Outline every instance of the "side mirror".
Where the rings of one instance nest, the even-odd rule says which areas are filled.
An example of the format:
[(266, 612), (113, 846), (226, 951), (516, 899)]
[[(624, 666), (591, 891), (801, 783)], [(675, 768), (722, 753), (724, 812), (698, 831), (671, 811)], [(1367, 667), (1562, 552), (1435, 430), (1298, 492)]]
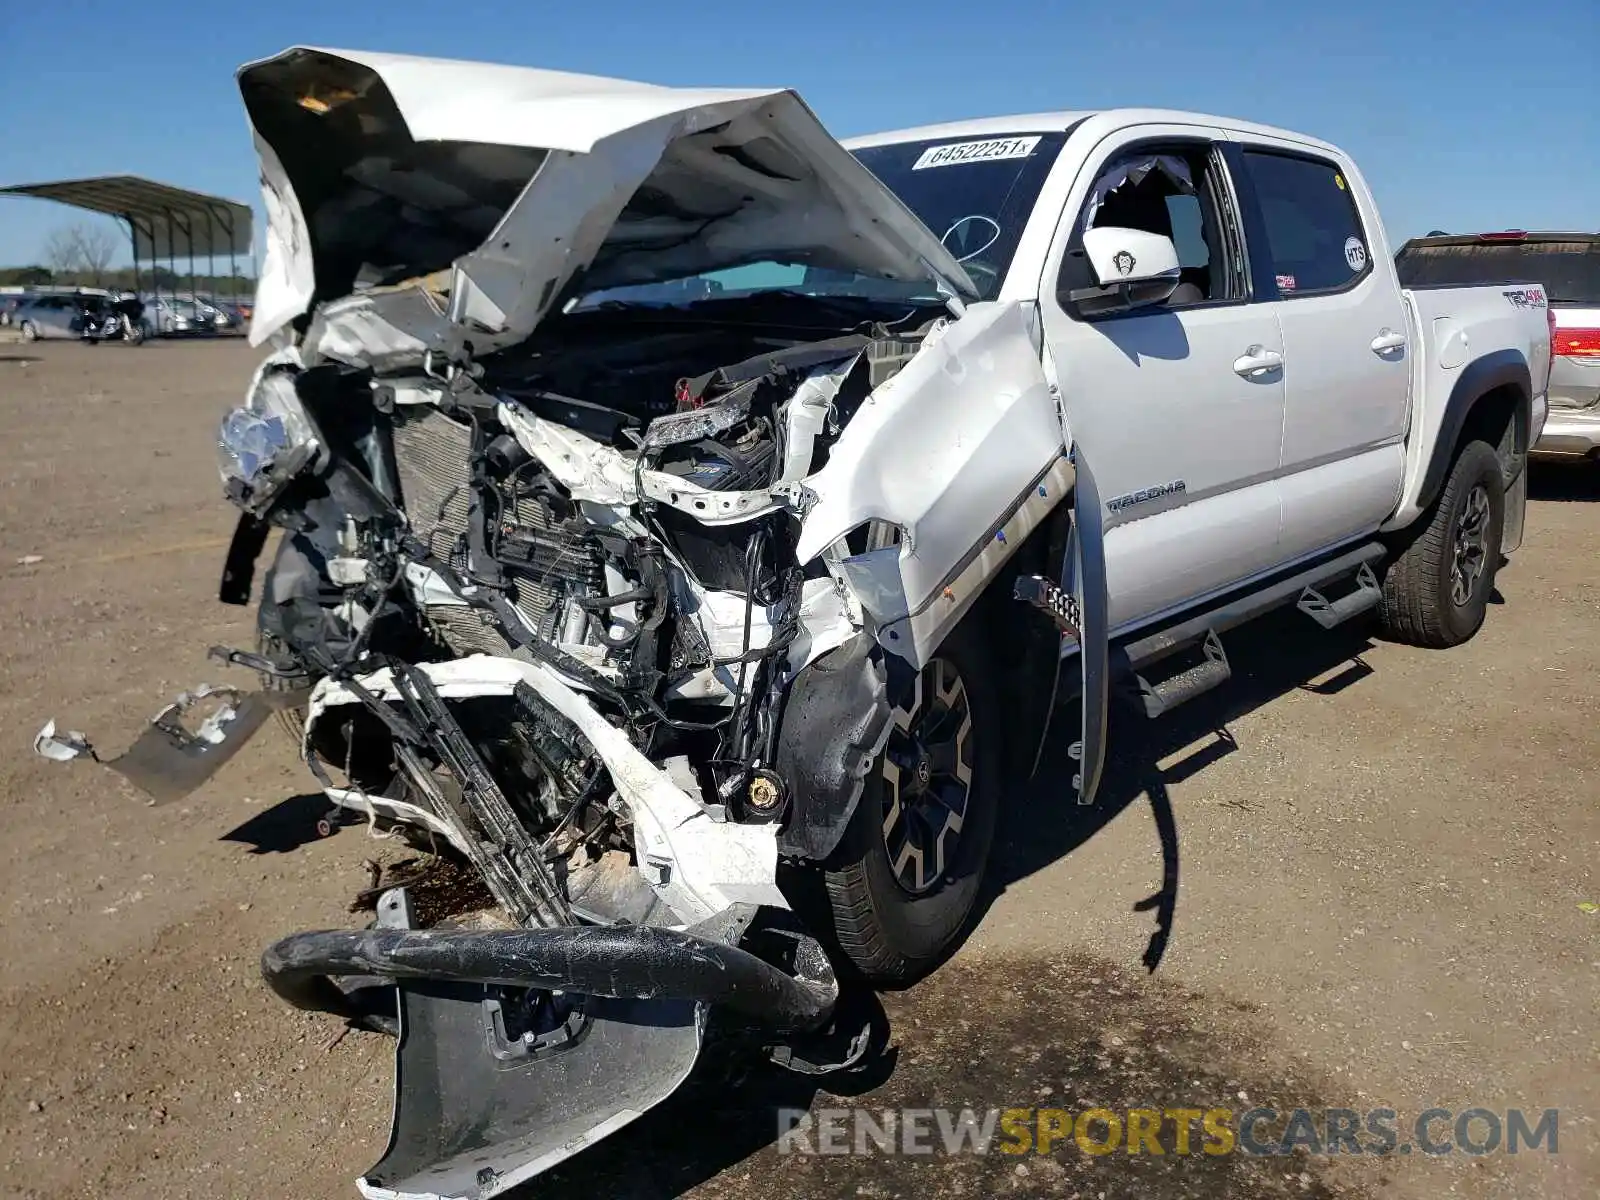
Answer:
[(1140, 230), (1116, 227), (1092, 228), (1083, 234), (1083, 245), (1096, 285), (1071, 291), (1066, 298), (1082, 316), (1093, 316), (1129, 310), (1165, 302), (1181, 282), (1177, 249), (1170, 238)]

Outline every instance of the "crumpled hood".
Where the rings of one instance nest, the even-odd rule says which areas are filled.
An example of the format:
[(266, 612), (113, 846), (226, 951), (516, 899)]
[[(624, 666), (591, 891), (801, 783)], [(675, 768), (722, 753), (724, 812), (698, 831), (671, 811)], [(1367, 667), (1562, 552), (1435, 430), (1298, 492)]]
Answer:
[(377, 349), (401, 357), (469, 342), (477, 353), (522, 341), (551, 310), (580, 292), (668, 280), (761, 261), (798, 263), (889, 279), (941, 281), (963, 296), (976, 295), (970, 279), (932, 233), (825, 131), (794, 92), (681, 89), (535, 69), (398, 55), (297, 48), (241, 69), (238, 81), (255, 134), (268, 219), (266, 252), (250, 337), (256, 345), (313, 307), (337, 300), (342, 326), (330, 340), (348, 356), (369, 333)]

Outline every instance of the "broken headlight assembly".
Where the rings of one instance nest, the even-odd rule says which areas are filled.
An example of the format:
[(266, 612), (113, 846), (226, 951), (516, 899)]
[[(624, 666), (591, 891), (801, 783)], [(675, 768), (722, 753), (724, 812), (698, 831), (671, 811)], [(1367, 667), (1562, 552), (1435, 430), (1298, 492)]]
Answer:
[(297, 391), (294, 373), (285, 370), (267, 371), (259, 377), (245, 405), (228, 412), (219, 426), (217, 447), (219, 467), (227, 497), (244, 511), (261, 518), (273, 507), (291, 481), (307, 471), (320, 467), (327, 458), (325, 446)]

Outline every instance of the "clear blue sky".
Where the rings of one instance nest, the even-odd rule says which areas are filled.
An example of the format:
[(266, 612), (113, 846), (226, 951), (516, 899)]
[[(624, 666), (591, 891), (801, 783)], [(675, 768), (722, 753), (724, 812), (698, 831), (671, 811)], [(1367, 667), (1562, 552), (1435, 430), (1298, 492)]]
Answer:
[[(113, 6), (18, 0), (0, 11), (0, 184), (117, 173), (138, 174), (259, 204), (255, 161), (232, 74), (238, 65), (297, 43), (510, 62), (675, 84), (794, 87), (837, 135), (1009, 111), (1147, 104), (1215, 112), (1303, 130), (1340, 144), (1355, 155), (1376, 192), (1392, 240), (1438, 229), (1600, 228), (1600, 0), (1554, 0), (1518, 5), (1477, 0), (1154, 0), (1077, 4), (1062, 0), (931, 0), (879, 7), (856, 0), (704, 0), (696, 5), (617, 0), (579, 2), (280, 0), (178, 4), (160, 0)], [(0, 197), (0, 265), (36, 261), (48, 231), (82, 216), (48, 202)]]

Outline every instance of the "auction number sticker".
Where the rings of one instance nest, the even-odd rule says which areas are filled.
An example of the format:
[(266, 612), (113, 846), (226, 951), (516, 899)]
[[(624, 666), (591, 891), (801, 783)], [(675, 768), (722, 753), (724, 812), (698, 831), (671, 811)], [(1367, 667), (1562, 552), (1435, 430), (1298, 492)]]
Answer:
[(1028, 158), (1041, 141), (1041, 136), (1002, 138), (942, 145), (927, 148), (912, 165), (913, 170), (975, 162)]

